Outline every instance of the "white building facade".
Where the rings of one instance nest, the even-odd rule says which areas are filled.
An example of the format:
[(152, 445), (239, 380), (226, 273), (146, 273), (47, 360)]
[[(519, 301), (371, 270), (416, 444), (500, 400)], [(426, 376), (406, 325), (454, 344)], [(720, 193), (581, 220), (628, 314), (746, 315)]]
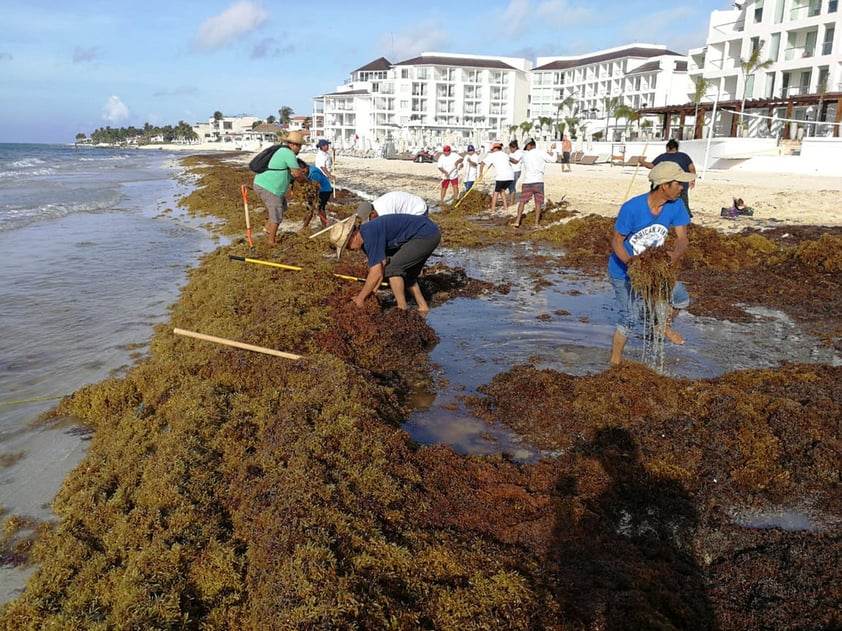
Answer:
[[(722, 114), (716, 132), (725, 135), (788, 135), (791, 121), (804, 121), (799, 133), (815, 135), (833, 135), (838, 116), (838, 96), (842, 91), (842, 26), (837, 0), (747, 0), (742, 3), (736, 2), (733, 10), (712, 12), (706, 46), (690, 50), (688, 71), (693, 81), (705, 80), (708, 88), (703, 100), (740, 103)], [(746, 115), (742, 120), (739, 134), (727, 133), (737, 127), (744, 101)], [(753, 69), (746, 64), (758, 48), (757, 63)]]
[(522, 58), (498, 57), (426, 52), (417, 57), (394, 64), (381, 58), (353, 71), (349, 81), (334, 92), (314, 98), (312, 136), (328, 138), (339, 148), (351, 148), (375, 152), (386, 143), (392, 143), (398, 151), (419, 147), (439, 147), (445, 143), (460, 147), (470, 143), (483, 144), (492, 139), (505, 137), (509, 128), (527, 119), (532, 61)]
[(601, 131), (613, 139), (612, 135), (620, 136), (625, 132), (617, 124), (615, 110), (622, 105), (633, 110), (687, 100), (691, 85), (687, 73), (687, 57), (660, 45), (634, 44), (577, 56), (539, 57), (531, 75), (531, 92), (529, 116), (534, 119), (549, 118), (555, 121), (554, 128), (560, 123), (565, 123), (567, 131), (576, 136), (577, 129), (589, 136)]

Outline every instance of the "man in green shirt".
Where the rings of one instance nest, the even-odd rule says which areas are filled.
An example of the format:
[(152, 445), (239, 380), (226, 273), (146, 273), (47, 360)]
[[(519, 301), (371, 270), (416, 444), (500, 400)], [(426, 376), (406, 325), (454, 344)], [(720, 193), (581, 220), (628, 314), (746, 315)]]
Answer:
[(266, 171), (255, 175), (253, 185), (254, 191), (263, 202), (267, 209), (268, 218), (264, 228), (268, 236), (269, 245), (275, 245), (277, 232), (279, 226), (287, 209), (287, 202), (285, 195), (293, 178), (306, 176), (304, 169), (299, 168), (297, 156), (301, 149), (304, 142), (304, 135), (300, 132), (294, 131), (287, 134), (283, 141), (286, 145), (277, 150), (272, 156)]

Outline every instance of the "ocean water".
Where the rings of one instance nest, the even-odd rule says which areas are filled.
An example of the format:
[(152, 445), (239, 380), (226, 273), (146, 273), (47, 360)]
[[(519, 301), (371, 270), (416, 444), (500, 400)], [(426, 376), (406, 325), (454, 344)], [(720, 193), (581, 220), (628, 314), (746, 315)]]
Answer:
[[(125, 370), (148, 349), (154, 325), (166, 320), (186, 279), (186, 271), (219, 243), (176, 206), (177, 199), (189, 191), (173, 177), (180, 171), (175, 153), (50, 145), (0, 143), (0, 386), (0, 506), (4, 519), (13, 514), (49, 518), (48, 503), (62, 480), (84, 455), (86, 443), (68, 427), (48, 427), (33, 422), (62, 396)], [(25, 572), (4, 567), (0, 572), (0, 603), (11, 597)]]

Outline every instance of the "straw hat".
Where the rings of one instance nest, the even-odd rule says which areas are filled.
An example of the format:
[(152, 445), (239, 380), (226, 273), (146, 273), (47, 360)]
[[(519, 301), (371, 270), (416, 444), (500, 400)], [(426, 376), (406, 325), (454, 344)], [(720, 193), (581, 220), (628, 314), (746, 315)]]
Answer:
[(337, 259), (341, 257), (342, 250), (347, 246), (350, 237), (355, 227), (356, 213), (338, 222), (332, 226), (329, 235), (329, 239), (332, 246), (336, 247)]
[(282, 138), (283, 142), (287, 143), (292, 142), (297, 144), (304, 145), (306, 141), (306, 136), (302, 132), (298, 131), (291, 131)]

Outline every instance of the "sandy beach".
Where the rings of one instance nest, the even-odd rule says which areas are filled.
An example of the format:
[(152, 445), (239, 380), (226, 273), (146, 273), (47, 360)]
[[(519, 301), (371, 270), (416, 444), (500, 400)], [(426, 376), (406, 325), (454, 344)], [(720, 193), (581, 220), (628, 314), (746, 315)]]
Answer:
[[(784, 224), (842, 226), (842, 213), (839, 209), (839, 196), (842, 191), (842, 179), (828, 176), (810, 176), (781, 173), (762, 173), (734, 170), (710, 170), (699, 179), (690, 194), (694, 223), (727, 232), (736, 232), (749, 227), (766, 227)], [(562, 173), (560, 164), (550, 164), (546, 170), (545, 191), (548, 200), (557, 201), (563, 198), (571, 204), (568, 208), (578, 210), (583, 214), (616, 215), (620, 205), (626, 198), (646, 191), (648, 187), (648, 170), (643, 167), (621, 167), (606, 165), (574, 165), (572, 173)], [(343, 187), (343, 181), (370, 183), (372, 194), (381, 194), (390, 190), (408, 190), (437, 204), (439, 197), (439, 179), (435, 164), (419, 164), (405, 160), (365, 159), (337, 155), (335, 165), (337, 186)], [(755, 210), (754, 217), (744, 217), (734, 220), (720, 217), (720, 208), (730, 206), (733, 197), (740, 197)], [(490, 192), (492, 184), (487, 175), (480, 184), (482, 190)], [(313, 155), (301, 155), (309, 163)], [(526, 210), (532, 212), (531, 203)]]

